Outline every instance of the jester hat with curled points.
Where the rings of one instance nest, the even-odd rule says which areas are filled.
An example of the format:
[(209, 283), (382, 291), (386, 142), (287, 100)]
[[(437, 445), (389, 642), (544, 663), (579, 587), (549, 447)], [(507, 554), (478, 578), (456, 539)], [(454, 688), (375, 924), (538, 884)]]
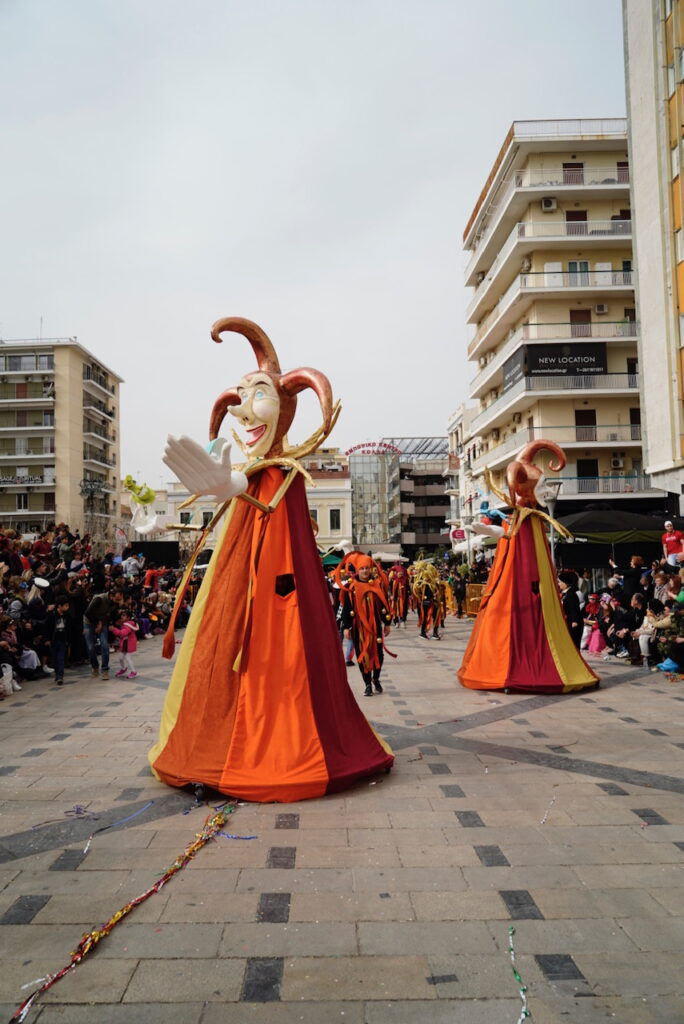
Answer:
[[(319, 400), (323, 415), (323, 432), (327, 435), (333, 423), (335, 410), (333, 406), (331, 385), (327, 377), (318, 370), (308, 367), (299, 368), (283, 374), (273, 344), (266, 334), (256, 323), (240, 317), (227, 317), (215, 321), (210, 334), (215, 342), (222, 342), (221, 334), (226, 331), (232, 331), (243, 335), (250, 342), (257, 359), (258, 370), (245, 375), (243, 382), (248, 383), (258, 374), (270, 378), (280, 403), (278, 420), (268, 451), (263, 453), (267, 458), (282, 455), (284, 439), (295, 415), (298, 393), (308, 388), (314, 390)], [(216, 401), (213, 407), (210, 420), (210, 440), (216, 439), (226, 414), (231, 408), (240, 406), (243, 400), (236, 387), (223, 392)]]
[(549, 468), (554, 472), (558, 472), (566, 466), (566, 458), (564, 452), (555, 442), (543, 439), (529, 442), (523, 449), (517, 459), (508, 464), (506, 474), (511, 507), (521, 507), (536, 508), (537, 504), (546, 504), (537, 487), (544, 478), (543, 470), (532, 462), (534, 455), (543, 450), (547, 450), (556, 456), (557, 462), (549, 462)]

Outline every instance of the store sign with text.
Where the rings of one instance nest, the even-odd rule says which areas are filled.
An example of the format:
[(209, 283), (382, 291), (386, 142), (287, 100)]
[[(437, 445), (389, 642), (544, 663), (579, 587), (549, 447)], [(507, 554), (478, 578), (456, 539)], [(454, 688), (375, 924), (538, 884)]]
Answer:
[(564, 344), (527, 346), (527, 372), (529, 376), (576, 376), (588, 374), (607, 374), (607, 352), (605, 343), (577, 343), (575, 344)]
[(521, 347), (511, 356), (504, 363), (502, 368), (503, 374), (503, 391), (506, 391), (523, 378), (525, 370), (525, 348)]

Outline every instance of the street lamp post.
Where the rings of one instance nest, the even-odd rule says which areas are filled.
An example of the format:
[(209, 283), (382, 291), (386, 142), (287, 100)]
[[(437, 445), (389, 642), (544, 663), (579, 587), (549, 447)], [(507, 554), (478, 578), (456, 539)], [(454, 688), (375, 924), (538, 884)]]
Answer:
[(90, 522), (84, 528), (84, 533), (94, 533), (94, 505), (95, 497), (102, 494), (104, 490), (104, 485), (102, 481), (95, 478), (85, 477), (79, 482), (80, 494), (85, 499), (86, 513)]
[[(545, 480), (545, 500), (552, 521), (555, 517), (555, 511), (556, 505), (562, 485), (562, 479)], [(550, 547), (552, 563), (555, 569), (556, 562), (555, 557), (555, 529), (554, 531), (553, 521), (550, 525)]]

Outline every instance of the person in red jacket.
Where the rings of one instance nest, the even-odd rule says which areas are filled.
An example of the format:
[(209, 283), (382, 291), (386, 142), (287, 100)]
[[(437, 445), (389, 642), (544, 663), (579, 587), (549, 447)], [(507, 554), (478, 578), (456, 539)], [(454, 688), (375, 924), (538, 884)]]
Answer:
[(671, 520), (664, 523), (665, 532), (662, 536), (663, 556), (669, 565), (678, 566), (682, 557), (684, 550), (684, 533), (675, 529)]

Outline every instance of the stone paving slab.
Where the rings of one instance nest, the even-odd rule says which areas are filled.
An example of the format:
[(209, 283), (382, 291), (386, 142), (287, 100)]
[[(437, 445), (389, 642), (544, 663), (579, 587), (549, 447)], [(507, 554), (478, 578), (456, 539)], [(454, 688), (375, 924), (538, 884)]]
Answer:
[(157, 961), (143, 960), (137, 965), (123, 998), (125, 1003), (167, 1003), (171, 1004), (205, 1002), (235, 1002), (239, 999), (246, 961), (233, 959), (206, 959), (189, 961), (183, 958)]
[[(248, 841), (218, 840), (118, 927), (93, 955), (40, 999), (26, 1024), (127, 1024), (139, 1020), (189, 1024), (292, 1024), (339, 1020), (347, 1024), (400, 1024), (423, 1019), (435, 1024), (494, 1024), (517, 1020), (521, 1005), (507, 950), (509, 926), (514, 918), (517, 962), (528, 989), (533, 1024), (587, 1024), (612, 1017), (622, 1024), (683, 1022), (681, 959), (684, 941), (684, 686), (621, 664), (600, 662), (601, 690), (553, 697), (463, 691), (454, 679), (471, 624), (449, 620), (441, 645), (420, 644), (412, 628), (392, 634), (399, 657), (386, 671), (386, 693), (361, 705), (397, 751), (394, 771), (326, 799), (281, 806), (240, 804), (226, 831), (257, 838)], [(0, 999), (7, 1020), (25, 994), (20, 987), (64, 965), (80, 936), (149, 886), (186, 846), (210, 810), (153, 779), (145, 755), (154, 739), (168, 670), (159, 660), (159, 639), (141, 645), (136, 686), (72, 675), (64, 689), (40, 680), (3, 704), (0, 720), (3, 777), (0, 791), (0, 911), (3, 958)], [(96, 836), (87, 855), (82, 850), (93, 825), (118, 821), (153, 800), (151, 810)], [(67, 818), (77, 803), (100, 817), (97, 824)], [(348, 676), (357, 695), (360, 681), (355, 667)]]

